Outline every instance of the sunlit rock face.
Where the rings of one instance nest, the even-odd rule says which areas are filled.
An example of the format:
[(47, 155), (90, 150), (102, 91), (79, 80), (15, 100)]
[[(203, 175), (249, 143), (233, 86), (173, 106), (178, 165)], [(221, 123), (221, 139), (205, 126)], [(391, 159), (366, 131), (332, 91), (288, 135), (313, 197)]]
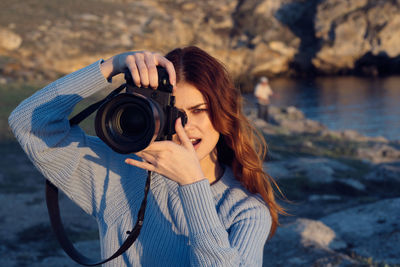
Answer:
[(388, 64), (393, 67), (398, 65), (400, 53), (400, 46), (398, 45), (400, 41), (400, 5), (398, 1), (376, 1), (360, 0), (350, 1), (326, 0), (318, 4), (315, 20), (315, 35), (322, 43), (320, 50), (316, 54), (312, 61), (314, 66), (321, 71), (327, 73), (336, 73), (352, 71), (375, 75), (394, 71), (387, 68)]
[(0, 15), (2, 19), (2, 35), (0, 49), (0, 75), (10, 77), (21, 77), (27, 80), (42, 78), (52, 79), (82, 67), (100, 58), (106, 58), (121, 51), (147, 49), (164, 53), (176, 47), (191, 45), (198, 45), (222, 61), (237, 79), (246, 87), (252, 85), (259, 75), (278, 76), (286, 75), (303, 76), (319, 74), (358, 74), (377, 75), (399, 71), (400, 37), (400, 14), (398, 1), (378, 1), (360, 0), (350, 1), (328, 0), (246, 0), (194, 1), (151, 0), (145, 1), (122, 0), (72, 1), (62, 6), (53, 1), (43, 6), (39, 3), (33, 4), (7, 0), (2, 4), (15, 10), (9, 13), (7, 8), (0, 9)]

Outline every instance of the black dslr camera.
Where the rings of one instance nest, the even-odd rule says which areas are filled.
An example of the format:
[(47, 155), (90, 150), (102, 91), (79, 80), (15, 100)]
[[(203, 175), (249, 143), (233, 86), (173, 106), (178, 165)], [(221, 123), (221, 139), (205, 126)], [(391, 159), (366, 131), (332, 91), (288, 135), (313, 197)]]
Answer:
[(161, 67), (157, 67), (158, 75), (158, 85), (157, 89), (138, 87), (134, 85), (131, 75), (129, 71), (125, 72), (126, 88), (126, 92), (118, 94), (108, 99), (102, 104), (97, 112), (95, 120), (95, 130), (98, 137), (116, 152), (123, 154), (134, 153), (142, 150), (154, 141), (165, 140), (171, 140), (174, 133), (175, 135), (175, 121), (181, 116), (183, 127), (187, 122), (187, 117), (185, 112), (175, 107), (175, 98), (172, 94), (173, 87), (169, 82), (168, 74), (165, 69)]

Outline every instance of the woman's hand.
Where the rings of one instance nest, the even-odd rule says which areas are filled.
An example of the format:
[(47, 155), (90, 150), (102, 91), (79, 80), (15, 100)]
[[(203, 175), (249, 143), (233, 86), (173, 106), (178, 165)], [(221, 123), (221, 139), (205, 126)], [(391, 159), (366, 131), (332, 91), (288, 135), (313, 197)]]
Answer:
[(127, 159), (125, 163), (144, 169), (156, 172), (167, 177), (172, 180), (173, 180), (182, 185), (193, 183), (205, 179), (196, 152), (185, 131), (181, 123), (181, 119), (180, 118), (176, 120), (175, 129), (181, 143), (180, 145), (170, 141), (162, 141), (154, 142), (145, 149), (137, 153), (135, 153), (145, 161), (139, 161), (132, 159)]
[(169, 75), (170, 82), (174, 87), (176, 83), (176, 76), (173, 64), (163, 56), (159, 54), (146, 51), (140, 51), (136, 52), (128, 52), (116, 55), (103, 62), (100, 67), (103, 75), (107, 80), (118, 74), (125, 72), (126, 68), (130, 70), (134, 83), (138, 86), (157, 88), (158, 84), (158, 76), (156, 66), (161, 66), (165, 68)]

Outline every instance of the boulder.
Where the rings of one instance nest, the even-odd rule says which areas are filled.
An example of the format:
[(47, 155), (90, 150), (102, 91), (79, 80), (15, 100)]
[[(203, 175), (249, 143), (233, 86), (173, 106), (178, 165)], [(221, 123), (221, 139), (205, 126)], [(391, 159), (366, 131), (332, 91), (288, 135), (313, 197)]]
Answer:
[(341, 179), (336, 179), (336, 183), (337, 182), (358, 191), (364, 191), (366, 190), (366, 186), (362, 183), (359, 181), (355, 179), (349, 178), (345, 178)]
[(322, 223), (329, 227), (349, 245), (348, 249), (360, 256), (366, 258), (372, 258), (374, 262), (390, 264), (400, 264), (400, 212), (400, 198), (386, 199), (373, 203), (359, 206), (331, 214), (320, 219)]
[(285, 107), (277, 107), (271, 106), (269, 109), (269, 123), (280, 126), (286, 130), (292, 133), (318, 133), (325, 130), (327, 128), (320, 123), (312, 120), (306, 119), (302, 111), (293, 106)]
[(381, 71), (388, 72), (387, 65), (398, 64), (398, 58), (400, 55), (400, 47), (397, 45), (400, 41), (400, 6), (398, 2), (394, 1), (375, 1), (359, 0), (351, 1), (329, 0), (325, 0), (318, 3), (315, 19), (315, 35), (320, 41), (321, 45), (315, 56), (312, 60), (314, 66), (319, 72), (333, 74), (333, 73), (360, 72), (366, 74), (379, 75)]
[(375, 166), (374, 167), (372, 172), (368, 173), (365, 177), (366, 180), (381, 183), (396, 183), (400, 184), (400, 162), (396, 162), (392, 163), (382, 163)]
[(267, 162), (264, 162), (264, 171), (265, 171), (272, 177), (277, 180), (282, 179), (289, 177), (290, 177), (294, 174), (292, 172), (288, 170), (289, 169), (285, 166), (285, 162), (279, 161), (271, 161)]
[(21, 36), (6, 28), (0, 28), (0, 51), (3, 50), (10, 51), (18, 49), (21, 46), (22, 42), (22, 38)]
[(315, 264), (326, 261), (331, 262), (339, 262), (344, 266), (353, 262), (349, 257), (336, 251), (347, 247), (347, 244), (330, 228), (323, 223), (319, 221), (302, 218), (298, 218), (293, 222), (280, 226), (271, 240), (267, 242), (264, 248), (264, 266), (320, 266)]
[(373, 145), (366, 147), (361, 147), (357, 149), (356, 153), (359, 158), (365, 159), (375, 163), (393, 162), (400, 161), (400, 150), (389, 144), (381, 143), (377, 143)]
[(286, 166), (292, 173), (296, 172), (298, 173), (302, 173), (306, 176), (309, 181), (316, 183), (330, 183), (336, 180), (334, 176), (335, 171), (348, 171), (352, 170), (352, 168), (344, 164), (334, 160), (326, 158), (300, 158), (287, 161)]

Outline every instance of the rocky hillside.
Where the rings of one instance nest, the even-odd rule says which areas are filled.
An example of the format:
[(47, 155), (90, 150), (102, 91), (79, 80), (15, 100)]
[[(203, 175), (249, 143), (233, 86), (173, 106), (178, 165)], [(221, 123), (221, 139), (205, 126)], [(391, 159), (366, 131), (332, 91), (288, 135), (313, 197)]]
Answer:
[(226, 63), (240, 83), (253, 82), (256, 77), (262, 74), (271, 76), (284, 75), (302, 76), (320, 74), (350, 74), (380, 75), (400, 73), (400, 0), (354, 0), (350, 1), (332, 0), (223, 0), (216, 1), (173, 0), (85, 0), (54, 1), (38, 0), (1, 0), (0, 5), (0, 81), (4, 83), (16, 79), (51, 79), (79, 68), (99, 58), (105, 58), (121, 51), (141, 49), (157, 50), (164, 53), (175, 47), (195, 44), (205, 49)]

